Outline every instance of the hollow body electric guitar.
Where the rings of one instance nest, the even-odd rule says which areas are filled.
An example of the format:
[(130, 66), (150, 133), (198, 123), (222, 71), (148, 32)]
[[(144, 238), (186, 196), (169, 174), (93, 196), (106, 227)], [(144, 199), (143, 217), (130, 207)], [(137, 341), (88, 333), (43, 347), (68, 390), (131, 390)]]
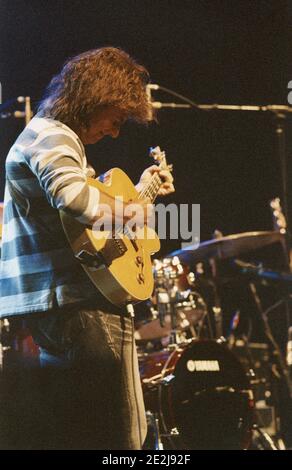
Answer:
[[(75, 219), (60, 210), (60, 215), (64, 230), (75, 256), (80, 262), (93, 283), (98, 289), (111, 303), (120, 306), (130, 303), (136, 303), (147, 299), (151, 296), (154, 285), (152, 270), (151, 255), (160, 250), (160, 241), (155, 231), (151, 228), (146, 226), (137, 229), (133, 237), (133, 230), (129, 236), (125, 227), (112, 232), (98, 229), (80, 223)], [(147, 198), (154, 202), (162, 182), (159, 176), (156, 172), (140, 194), (136, 190), (135, 186), (124, 172), (117, 167), (107, 172), (104, 182), (88, 177), (88, 184), (97, 188), (112, 197), (122, 198), (124, 203), (129, 203), (138, 199)], [(150, 154), (155, 160), (161, 169), (172, 169), (166, 162), (165, 153), (160, 151), (159, 147), (150, 150)]]

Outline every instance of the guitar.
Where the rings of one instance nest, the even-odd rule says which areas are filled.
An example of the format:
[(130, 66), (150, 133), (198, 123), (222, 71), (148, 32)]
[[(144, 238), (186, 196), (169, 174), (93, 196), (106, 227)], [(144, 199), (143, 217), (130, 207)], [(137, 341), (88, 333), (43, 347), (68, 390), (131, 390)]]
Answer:
[[(60, 215), (64, 231), (71, 246), (75, 256), (81, 263), (85, 271), (93, 283), (104, 296), (112, 303), (119, 306), (146, 300), (151, 296), (154, 286), (151, 257), (155, 253), (160, 250), (160, 241), (155, 231), (148, 226), (137, 230), (136, 236), (128, 236), (127, 231), (118, 230), (117, 232), (97, 231), (92, 227), (86, 226), (64, 212), (60, 210)], [(112, 197), (122, 197), (125, 203), (148, 197), (153, 203), (162, 183), (159, 175), (155, 173), (139, 195), (133, 183), (122, 170), (115, 168), (106, 173), (106, 179), (102, 182), (92, 178), (88, 178), (88, 184), (97, 188)], [(173, 169), (166, 162), (165, 153), (157, 147), (150, 150), (150, 154), (154, 159), (161, 169)], [(148, 232), (146, 237), (141, 237), (141, 230)]]

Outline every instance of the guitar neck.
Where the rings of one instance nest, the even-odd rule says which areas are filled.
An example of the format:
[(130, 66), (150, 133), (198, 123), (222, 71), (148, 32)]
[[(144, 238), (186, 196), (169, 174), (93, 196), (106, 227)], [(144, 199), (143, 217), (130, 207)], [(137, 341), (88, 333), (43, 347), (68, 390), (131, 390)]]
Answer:
[(139, 199), (145, 198), (149, 198), (152, 202), (154, 202), (157, 196), (157, 195), (162, 183), (161, 179), (157, 173), (155, 173), (152, 177), (149, 183), (148, 183), (140, 194)]

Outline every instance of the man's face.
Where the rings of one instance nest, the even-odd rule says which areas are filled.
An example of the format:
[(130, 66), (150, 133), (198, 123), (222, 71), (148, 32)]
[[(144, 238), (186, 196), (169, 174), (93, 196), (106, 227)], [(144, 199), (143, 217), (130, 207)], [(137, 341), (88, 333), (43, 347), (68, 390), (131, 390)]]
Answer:
[(104, 136), (109, 135), (114, 138), (118, 137), (120, 130), (121, 125), (125, 122), (126, 118), (125, 114), (119, 109), (115, 107), (111, 106), (103, 106), (99, 108), (91, 119), (88, 129), (82, 129), (79, 133), (79, 135), (83, 144), (94, 144), (102, 139)]

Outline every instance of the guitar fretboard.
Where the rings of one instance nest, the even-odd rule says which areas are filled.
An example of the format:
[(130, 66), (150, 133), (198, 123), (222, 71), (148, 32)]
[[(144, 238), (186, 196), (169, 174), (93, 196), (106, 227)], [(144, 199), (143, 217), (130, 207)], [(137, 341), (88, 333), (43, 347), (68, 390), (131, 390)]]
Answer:
[(155, 202), (154, 201), (157, 196), (159, 190), (162, 183), (161, 179), (157, 173), (155, 173), (150, 181), (144, 189), (140, 194), (139, 197), (140, 199), (145, 198), (145, 197), (150, 198), (151, 202)]

